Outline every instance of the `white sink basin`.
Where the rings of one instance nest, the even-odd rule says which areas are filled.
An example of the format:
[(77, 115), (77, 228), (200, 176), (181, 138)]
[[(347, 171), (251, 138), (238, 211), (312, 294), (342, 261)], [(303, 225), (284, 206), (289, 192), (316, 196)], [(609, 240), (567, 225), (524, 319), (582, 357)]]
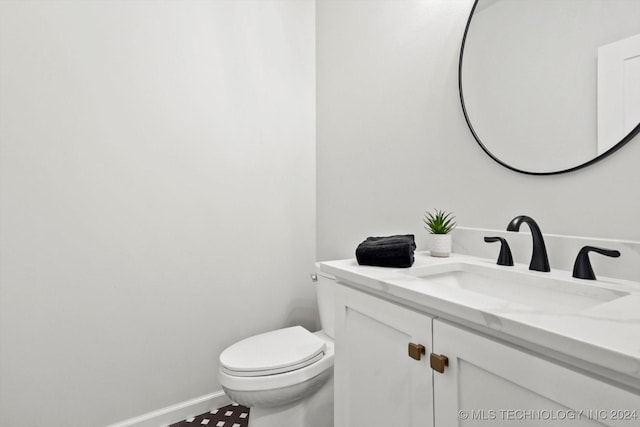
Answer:
[(421, 278), (434, 284), (450, 287), (485, 295), (537, 309), (555, 311), (580, 311), (628, 295), (628, 293), (599, 286), (593, 282), (589, 281), (578, 282), (577, 280), (556, 278), (547, 276), (543, 273), (518, 271), (511, 267), (486, 266), (475, 264), (457, 262), (453, 263), (423, 267), (412, 269), (408, 274)]

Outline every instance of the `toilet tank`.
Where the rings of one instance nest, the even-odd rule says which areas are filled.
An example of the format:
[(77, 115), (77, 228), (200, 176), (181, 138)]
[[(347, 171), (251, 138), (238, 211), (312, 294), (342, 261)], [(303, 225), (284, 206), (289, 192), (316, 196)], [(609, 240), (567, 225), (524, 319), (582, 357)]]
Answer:
[(322, 331), (328, 336), (333, 339), (334, 338), (335, 324), (335, 297), (336, 281), (334, 277), (319, 272), (315, 274), (317, 278), (316, 288), (318, 308)]

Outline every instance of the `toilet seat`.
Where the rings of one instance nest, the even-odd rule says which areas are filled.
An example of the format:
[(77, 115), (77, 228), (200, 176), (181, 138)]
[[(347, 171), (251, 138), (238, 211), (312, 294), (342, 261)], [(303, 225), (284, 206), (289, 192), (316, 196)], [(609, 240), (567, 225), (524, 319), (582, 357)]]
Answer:
[(317, 332), (312, 334), (323, 341), (326, 346), (326, 350), (320, 359), (316, 362), (304, 367), (279, 374), (257, 376), (251, 377), (245, 376), (241, 376), (230, 373), (220, 365), (219, 370), (219, 378), (221, 386), (225, 389), (247, 391), (264, 391), (287, 387), (310, 380), (320, 375), (324, 375), (328, 372), (332, 372), (333, 368), (334, 354), (334, 344), (333, 339), (329, 337), (322, 332)]
[(294, 326), (250, 337), (231, 346), (222, 352), (220, 356), (220, 370), (227, 374), (238, 377), (256, 377), (279, 374), (297, 370), (313, 364), (323, 358), (326, 350), (326, 345), (325, 341), (300, 326)]

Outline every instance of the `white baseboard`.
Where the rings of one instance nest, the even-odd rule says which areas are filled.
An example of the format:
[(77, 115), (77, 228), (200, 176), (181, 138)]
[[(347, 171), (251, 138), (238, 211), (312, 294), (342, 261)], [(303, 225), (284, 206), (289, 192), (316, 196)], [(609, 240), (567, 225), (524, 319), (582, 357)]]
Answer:
[(223, 391), (213, 393), (170, 406), (120, 422), (106, 426), (109, 427), (165, 427), (169, 425), (220, 407), (230, 404), (230, 400)]

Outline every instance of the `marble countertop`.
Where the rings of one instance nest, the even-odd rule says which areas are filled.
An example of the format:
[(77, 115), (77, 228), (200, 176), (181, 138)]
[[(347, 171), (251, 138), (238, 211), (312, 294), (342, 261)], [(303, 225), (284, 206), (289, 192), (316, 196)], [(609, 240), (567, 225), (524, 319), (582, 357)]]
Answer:
[[(432, 258), (428, 252), (417, 252), (412, 268), (385, 268), (358, 265), (355, 259), (320, 262), (320, 271), (335, 276), (341, 282), (385, 298), (500, 338), (563, 361), (582, 362), (581, 368), (590, 370), (640, 390), (640, 283), (628, 281), (600, 278), (596, 281), (574, 279), (568, 271), (556, 270), (549, 273), (528, 271), (528, 265), (517, 264), (513, 267), (496, 266), (495, 261), (463, 255), (453, 254), (447, 258)], [(583, 309), (564, 311), (552, 308), (548, 309), (535, 308), (452, 286), (446, 286), (415, 276), (426, 267), (461, 262), (508, 270), (532, 277), (540, 275), (586, 286), (596, 286), (624, 292), (624, 296)]]

